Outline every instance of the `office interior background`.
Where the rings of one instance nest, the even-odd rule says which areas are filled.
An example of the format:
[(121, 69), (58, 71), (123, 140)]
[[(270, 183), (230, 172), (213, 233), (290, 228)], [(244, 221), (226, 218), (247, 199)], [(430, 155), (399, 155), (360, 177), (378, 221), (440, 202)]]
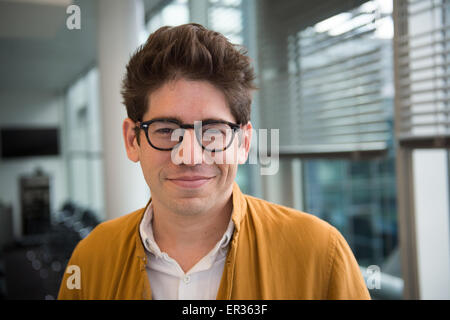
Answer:
[[(438, 0), (152, 0), (0, 0), (0, 299), (55, 299), (66, 264), (75, 245), (98, 224), (145, 206), (151, 194), (137, 165), (126, 158), (120, 124), (126, 116), (120, 93), (120, 83), (130, 54), (161, 26), (197, 22), (222, 33), (232, 42), (246, 47), (255, 67), (259, 89), (252, 105), (252, 124), (257, 129), (279, 129), (279, 171), (273, 175), (261, 175), (262, 163), (241, 165), (236, 180), (245, 193), (311, 213), (331, 223), (344, 235), (354, 253), (373, 299), (450, 299), (449, 171), (450, 97), (450, 1)], [(73, 20), (78, 11), (80, 19), (78, 29)], [(258, 144), (253, 144), (251, 152), (258, 153)]]

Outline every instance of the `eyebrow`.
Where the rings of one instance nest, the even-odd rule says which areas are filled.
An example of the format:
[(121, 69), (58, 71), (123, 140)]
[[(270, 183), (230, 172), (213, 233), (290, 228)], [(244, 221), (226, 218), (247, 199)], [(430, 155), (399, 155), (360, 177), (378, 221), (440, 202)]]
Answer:
[[(181, 124), (183, 123), (180, 118), (176, 117), (156, 117), (158, 118), (153, 118), (148, 120), (148, 121), (152, 121), (156, 120), (161, 121), (173, 121), (177, 122)], [(207, 119), (195, 120), (198, 121), (206, 122), (209, 121), (225, 121), (230, 122), (230, 121), (218, 118), (205, 118)]]
[(216, 118), (208, 118), (200, 120), (205, 122), (208, 121), (223, 121), (232, 122), (234, 121), (229, 121), (224, 119)]
[(158, 118), (154, 118), (147, 120), (150, 121), (158, 120), (164, 121), (166, 120), (171, 121), (175, 121), (180, 123), (181, 124), (182, 122), (180, 118), (174, 117), (156, 117)]

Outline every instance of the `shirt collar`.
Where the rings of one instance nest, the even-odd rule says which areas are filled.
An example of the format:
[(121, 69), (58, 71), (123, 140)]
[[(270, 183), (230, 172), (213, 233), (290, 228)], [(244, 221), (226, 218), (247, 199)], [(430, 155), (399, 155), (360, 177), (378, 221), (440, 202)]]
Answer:
[(139, 230), (143, 244), (146, 250), (154, 254), (155, 256), (160, 257), (163, 255), (159, 248), (154, 239), (152, 227), (153, 209), (151, 201), (144, 212), (144, 216), (140, 224)]
[[(140, 235), (144, 246), (146, 250), (153, 254), (157, 257), (161, 258), (163, 255), (161, 251), (154, 238), (153, 230), (152, 226), (153, 212), (153, 208), (151, 200), (144, 213), (144, 215), (139, 227)], [(228, 226), (222, 238), (217, 244), (212, 251), (216, 252), (220, 249), (226, 249), (233, 235), (235, 224), (231, 218)]]

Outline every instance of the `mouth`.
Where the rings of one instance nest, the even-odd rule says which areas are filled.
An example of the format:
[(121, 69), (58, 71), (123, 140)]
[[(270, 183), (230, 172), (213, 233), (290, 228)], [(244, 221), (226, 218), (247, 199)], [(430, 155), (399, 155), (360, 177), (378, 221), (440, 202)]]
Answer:
[(166, 179), (170, 182), (180, 187), (185, 188), (199, 188), (207, 183), (213, 179), (215, 177), (195, 176), (181, 176), (183, 177), (170, 178)]

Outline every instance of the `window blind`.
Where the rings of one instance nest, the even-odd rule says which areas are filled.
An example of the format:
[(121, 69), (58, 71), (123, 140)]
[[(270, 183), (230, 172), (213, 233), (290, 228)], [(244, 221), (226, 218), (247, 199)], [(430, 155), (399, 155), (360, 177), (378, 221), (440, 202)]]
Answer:
[[(323, 6), (326, 1), (320, 1), (305, 7), (296, 15), (307, 16), (310, 11), (309, 25), (294, 24), (294, 10), (287, 19), (291, 25), (285, 23), (280, 26), (286, 30), (274, 38), (270, 33), (262, 41), (264, 48), (261, 56), (262, 102), (263, 122), (268, 128), (280, 128), (280, 154), (327, 156), (331, 153), (370, 152), (386, 150), (391, 134), (391, 124), (393, 104), (392, 47), (392, 35), (380, 33), (380, 27), (392, 16), (375, 1), (361, 3), (347, 2), (345, 6), (336, 3), (328, 8)], [(324, 17), (324, 12), (334, 13)]]
[(402, 0), (397, 2), (394, 14), (396, 32), (395, 36), (396, 62), (396, 136), (401, 145), (412, 147), (440, 147), (449, 145), (450, 129), (450, 97), (449, 93), (450, 83), (450, 2), (443, 0), (430, 0), (414, 1)]

